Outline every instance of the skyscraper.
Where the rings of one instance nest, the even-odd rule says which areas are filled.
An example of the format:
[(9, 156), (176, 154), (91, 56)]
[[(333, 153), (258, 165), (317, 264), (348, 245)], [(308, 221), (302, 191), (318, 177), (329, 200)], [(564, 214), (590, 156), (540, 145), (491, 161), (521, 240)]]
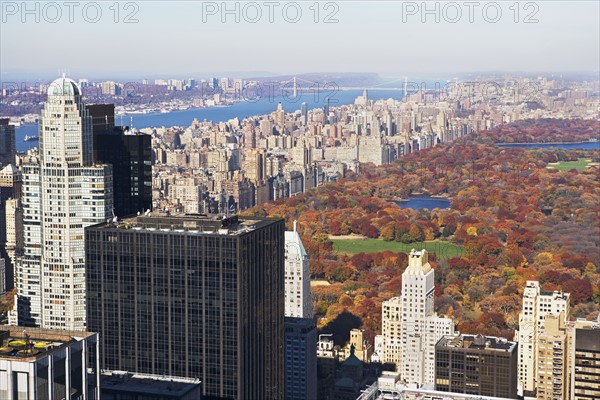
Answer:
[(308, 119), (308, 106), (306, 102), (302, 102), (301, 105), (302, 124), (305, 125), (307, 125)]
[(11, 198), (6, 200), (4, 208), (5, 226), (5, 243), (4, 247), (6, 254), (2, 253), (6, 258), (6, 263), (7, 265), (5, 279), (6, 289), (9, 290), (14, 287), (14, 269), (13, 269), (17, 257), (21, 256), (23, 252), (23, 238), (24, 234), (23, 225), (23, 210), (20, 199), (13, 199)]
[(557, 315), (563, 312), (563, 318), (568, 318), (570, 312), (569, 303), (570, 295), (559, 291), (549, 292), (541, 292), (538, 281), (527, 281), (523, 296), (523, 302), (522, 311), (519, 316), (519, 327), (516, 333), (515, 337), (518, 344), (518, 353), (519, 361), (518, 365), (519, 395), (523, 395), (526, 398), (535, 398), (535, 385), (534, 380), (537, 368), (538, 338), (544, 331), (544, 320), (547, 315)]
[(544, 328), (538, 336), (536, 345), (537, 349), (536, 354), (536, 374), (535, 378), (536, 396), (537, 400), (556, 400), (554, 399), (566, 400), (571, 398), (568, 394), (570, 381), (569, 376), (571, 359), (569, 358), (572, 329), (566, 325), (562, 312), (557, 315), (547, 315), (544, 319)]
[(114, 104), (108, 104), (86, 105), (92, 119), (94, 151), (94, 161), (99, 163), (110, 164), (113, 170), (113, 192), (114, 214), (119, 217), (128, 216), (151, 209), (152, 205), (152, 187), (151, 136), (135, 131), (129, 127), (114, 127)]
[[(14, 203), (19, 201), (22, 191), (22, 176), (19, 170), (13, 164), (9, 164), (0, 170), (0, 257), (4, 258), (5, 262), (5, 273), (2, 284), (5, 285), (6, 290), (11, 290), (14, 286), (14, 268), (16, 239), (14, 235), (18, 233), (19, 245), (22, 242), (22, 210), (19, 203)], [(18, 232), (13, 229), (17, 229), (21, 228)], [(9, 241), (9, 235), (12, 235), (10, 239)]]
[(23, 202), (25, 239), (23, 256), (17, 259), (16, 274), (17, 299), (14, 311), (9, 319), (12, 324), (40, 325), (45, 328), (84, 330), (86, 313), (84, 227), (112, 218), (112, 171), (110, 166), (93, 164), (91, 120), (82, 100), (80, 89), (74, 81), (63, 76), (49, 84), (48, 99), (41, 114), (40, 125), (40, 154), (39, 163), (23, 164)]
[(426, 250), (416, 251), (412, 249), (409, 255), (408, 265), (402, 276), (402, 292), (399, 298), (394, 298), (382, 304), (383, 314), (382, 318), (383, 334), (383, 362), (395, 363), (403, 381), (408, 384), (420, 386), (427, 384), (433, 384), (435, 380), (435, 345), (442, 336), (454, 334), (454, 322), (448, 318), (438, 317), (434, 310), (434, 272), (428, 261), (428, 255)]
[(5, 118), (0, 119), (0, 165), (4, 166), (8, 164), (12, 164), (15, 163), (16, 148), (15, 137), (15, 127), (9, 124), (9, 119)]
[(285, 400), (294, 400), (317, 399), (317, 329), (313, 318), (303, 318), (285, 317)]
[(289, 400), (298, 399), (315, 399), (317, 394), (317, 332), (315, 324), (310, 287), (309, 257), (303, 245), (297, 229), (297, 221), (294, 221), (294, 230), (285, 232), (285, 371), (285, 398)]
[(100, 224), (86, 229), (86, 262), (89, 329), (100, 333), (103, 348), (101, 364), (107, 369), (126, 370), (142, 373), (198, 378), (202, 381), (203, 396), (213, 399), (282, 399), (284, 394), (284, 224), (282, 220), (230, 217), (170, 216), (152, 213), (115, 222)]
[(309, 258), (307, 253), (303, 245), (299, 234), (297, 231), (297, 221), (294, 221), (294, 231), (285, 231), (285, 317), (308, 318), (313, 318), (314, 314), (313, 312), (312, 297), (310, 289), (310, 281)]

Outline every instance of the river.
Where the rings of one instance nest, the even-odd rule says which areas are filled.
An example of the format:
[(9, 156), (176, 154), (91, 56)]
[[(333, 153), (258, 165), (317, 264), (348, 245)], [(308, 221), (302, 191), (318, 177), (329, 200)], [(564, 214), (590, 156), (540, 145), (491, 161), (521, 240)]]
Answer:
[[(227, 107), (213, 107), (192, 109), (165, 113), (145, 114), (134, 114), (121, 117), (116, 115), (116, 125), (132, 125), (138, 129), (153, 127), (189, 126), (196, 117), (200, 121), (205, 119), (216, 123), (235, 118), (243, 119), (250, 116), (268, 114), (276, 110), (279, 101), (287, 112), (293, 112), (301, 109), (301, 102), (306, 102), (309, 109), (322, 108), (326, 105), (326, 95), (332, 96), (329, 105), (333, 107), (342, 105), (353, 104), (356, 98), (362, 94), (364, 90), (342, 90), (332, 94), (331, 92), (321, 93), (317, 98), (314, 93), (302, 93), (297, 95), (297, 101), (291, 102), (281, 97), (273, 98), (262, 98), (256, 101), (250, 101), (240, 102)], [(33, 136), (38, 136), (38, 124), (25, 124), (16, 129), (16, 141), (17, 151), (23, 152), (30, 148), (38, 146), (38, 142), (23, 142), (24, 135)], [(376, 100), (392, 98), (396, 100), (402, 99), (404, 92), (393, 90), (369, 90), (368, 95), (369, 99)]]

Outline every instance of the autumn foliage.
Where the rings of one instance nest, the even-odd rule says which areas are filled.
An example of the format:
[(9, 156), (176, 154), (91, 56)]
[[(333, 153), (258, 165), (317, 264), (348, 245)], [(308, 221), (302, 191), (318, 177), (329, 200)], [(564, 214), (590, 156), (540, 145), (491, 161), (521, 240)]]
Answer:
[[(571, 293), (572, 316), (589, 317), (596, 314), (600, 300), (600, 193), (598, 169), (562, 172), (547, 168), (549, 162), (586, 158), (598, 161), (598, 150), (522, 149), (496, 147), (491, 142), (582, 141), (600, 133), (599, 121), (540, 120), (516, 123), (466, 137), (450, 145), (441, 145), (403, 157), (394, 164), (378, 167), (361, 164), (361, 171), (298, 196), (260, 205), (247, 212), (256, 215), (285, 217), (290, 229), (293, 219), (298, 220), (303, 242), (310, 255), (312, 277), (329, 281), (330, 285), (314, 287), (315, 308), (322, 327), (346, 310), (359, 317), (370, 336), (381, 331), (381, 302), (400, 294), (402, 273), (407, 264), (406, 255), (391, 252), (349, 255), (335, 253), (329, 236), (355, 234), (371, 238), (409, 243), (425, 240), (447, 240), (464, 247), (464, 256), (459, 258), (431, 257), (436, 273), (436, 310), (454, 318), (461, 332), (511, 336), (517, 323), (524, 283), (529, 279), (539, 280), (544, 290), (562, 290)], [(392, 200), (416, 194), (436, 195), (451, 198), (451, 210), (418, 210), (400, 209)]]

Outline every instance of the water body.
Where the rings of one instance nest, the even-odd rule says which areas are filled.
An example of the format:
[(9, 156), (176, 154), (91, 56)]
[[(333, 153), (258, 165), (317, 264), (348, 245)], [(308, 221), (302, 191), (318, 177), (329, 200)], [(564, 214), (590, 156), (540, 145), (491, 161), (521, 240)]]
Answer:
[(600, 142), (583, 142), (581, 143), (537, 143), (515, 144), (497, 144), (498, 147), (511, 148), (536, 149), (552, 148), (567, 149), (573, 150), (574, 149), (591, 149), (596, 150), (600, 149)]
[[(362, 96), (363, 90), (343, 90), (334, 93), (330, 90), (323, 90), (317, 94), (313, 91), (306, 90), (298, 94), (296, 101), (280, 97), (270, 98), (266, 97), (253, 101), (240, 102), (228, 107), (215, 107), (175, 111), (167, 113), (145, 114), (135, 114), (121, 117), (117, 115), (115, 123), (119, 125), (130, 125), (133, 121), (133, 126), (138, 129), (154, 127), (189, 126), (196, 117), (200, 122), (205, 119), (216, 123), (235, 118), (243, 119), (250, 116), (268, 114), (276, 110), (280, 101), (285, 111), (290, 112), (300, 110), (302, 102), (307, 102), (308, 109), (323, 108), (327, 103), (326, 97), (330, 97), (329, 105), (332, 107), (344, 105), (353, 104), (357, 96)], [(37, 147), (38, 142), (23, 142), (24, 135), (38, 135), (38, 124), (26, 124), (16, 129), (16, 141), (17, 151), (23, 152), (32, 147)], [(376, 100), (392, 98), (396, 100), (401, 100), (404, 92), (393, 90), (370, 90), (368, 93), (369, 99)]]
[(407, 200), (394, 202), (401, 208), (417, 210), (427, 209), (432, 210), (436, 208), (443, 209), (449, 209), (451, 203), (449, 199), (429, 197), (411, 197)]

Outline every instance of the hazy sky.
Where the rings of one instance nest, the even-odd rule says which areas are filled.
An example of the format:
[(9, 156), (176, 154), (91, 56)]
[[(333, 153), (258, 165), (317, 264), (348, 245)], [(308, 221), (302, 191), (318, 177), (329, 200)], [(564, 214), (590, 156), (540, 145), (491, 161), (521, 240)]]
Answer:
[[(23, 9), (22, 2), (1, 0), (0, 75), (5, 80), (17, 77), (24, 79), (46, 79), (58, 74), (59, 69), (68, 69), (71, 76), (93, 78), (146, 77), (185, 78), (237, 71), (261, 71), (281, 74), (330, 71), (343, 72), (377, 72), (385, 76), (418, 76), (477, 71), (512, 71), (537, 72), (598, 71), (600, 56), (599, 1), (536, 1), (532, 2), (486, 1), (427, 2), (431, 14), (426, 14), (421, 1), (371, 1), (295, 2), (227, 2), (231, 14), (224, 14), (222, 2), (181, 1), (81, 2), (71, 10), (64, 2), (28, 2), (29, 14)], [(132, 23), (123, 22), (128, 14)], [(323, 22), (328, 14), (332, 23)]]

